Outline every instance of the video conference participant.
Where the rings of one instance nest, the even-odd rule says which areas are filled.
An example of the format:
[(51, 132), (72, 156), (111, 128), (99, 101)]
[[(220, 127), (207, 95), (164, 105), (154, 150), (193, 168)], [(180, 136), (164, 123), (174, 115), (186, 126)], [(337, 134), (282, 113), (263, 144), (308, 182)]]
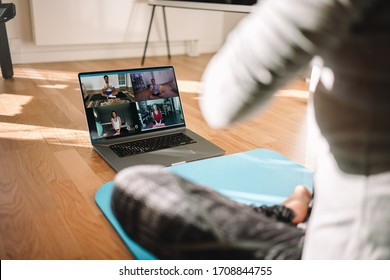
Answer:
[(157, 104), (153, 104), (153, 110), (151, 114), (154, 122), (153, 127), (155, 127), (164, 126), (162, 113), (160, 109), (158, 108)]
[(163, 96), (161, 92), (161, 88), (160, 85), (157, 85), (155, 79), (151, 79), (152, 84), (150, 86), (150, 91), (151, 93), (150, 98), (152, 99), (164, 97)]
[(116, 111), (112, 111), (111, 116), (111, 124), (113, 128), (115, 131), (114, 136), (117, 135), (121, 134), (120, 133), (122, 122), (122, 121), (119, 115), (117, 115)]
[(102, 96), (107, 97), (115, 97), (117, 94), (118, 93), (115, 88), (109, 81), (109, 77), (106, 75), (104, 75), (104, 83), (102, 89)]

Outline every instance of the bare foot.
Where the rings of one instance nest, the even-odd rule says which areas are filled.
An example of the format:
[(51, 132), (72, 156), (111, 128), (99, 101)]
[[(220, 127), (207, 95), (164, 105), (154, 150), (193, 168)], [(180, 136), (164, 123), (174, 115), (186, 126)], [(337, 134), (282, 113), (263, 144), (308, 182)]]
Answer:
[(297, 186), (292, 194), (287, 200), (281, 204), (290, 209), (294, 212), (296, 216), (295, 217), (292, 221), (293, 224), (297, 224), (303, 222), (306, 218), (308, 214), (308, 211), (309, 205), (311, 201), (311, 193), (304, 186), (301, 185)]

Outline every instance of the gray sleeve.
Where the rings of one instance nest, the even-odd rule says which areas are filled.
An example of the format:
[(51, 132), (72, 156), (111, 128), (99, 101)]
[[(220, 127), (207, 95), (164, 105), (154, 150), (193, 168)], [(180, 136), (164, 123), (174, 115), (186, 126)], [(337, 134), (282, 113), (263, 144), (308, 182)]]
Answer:
[(296, 75), (297, 71), (308, 64), (312, 57), (330, 49), (340, 42), (347, 35), (352, 23), (358, 20), (362, 15), (367, 5), (375, 0), (366, 1), (362, 0), (260, 0), (259, 4), (255, 6), (251, 14), (244, 18), (228, 37), (226, 43), (212, 59), (204, 72), (202, 80), (203, 87), (200, 108), (206, 120), (212, 127), (221, 128), (259, 112), (275, 92), (283, 86)]

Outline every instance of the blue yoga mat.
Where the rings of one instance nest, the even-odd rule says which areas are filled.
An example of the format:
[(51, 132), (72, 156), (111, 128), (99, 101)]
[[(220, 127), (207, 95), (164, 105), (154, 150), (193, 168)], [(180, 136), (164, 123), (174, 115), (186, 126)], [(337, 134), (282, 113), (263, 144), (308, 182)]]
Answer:
[[(257, 149), (255, 150), (188, 163), (166, 168), (171, 171), (192, 181), (209, 187), (241, 203), (256, 205), (271, 205), (278, 204), (285, 200), (292, 192), (296, 186), (302, 184), (312, 191), (313, 185), (313, 173), (312, 171), (274, 151), (263, 149)], [(117, 232), (136, 259), (147, 260), (153, 260), (157, 258), (133, 241), (124, 231), (111, 210), (111, 197), (114, 186), (113, 182), (108, 182), (99, 188), (95, 196), (96, 203)]]

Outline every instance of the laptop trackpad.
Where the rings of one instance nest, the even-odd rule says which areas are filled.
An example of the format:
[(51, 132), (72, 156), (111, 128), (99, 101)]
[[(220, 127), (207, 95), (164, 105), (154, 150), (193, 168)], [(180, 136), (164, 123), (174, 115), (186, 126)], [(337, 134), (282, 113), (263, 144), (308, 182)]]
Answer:
[(196, 156), (196, 152), (184, 146), (183, 146), (172, 148), (160, 150), (145, 154), (145, 156), (154, 158), (150, 159), (157, 164), (168, 166), (176, 163), (180, 163), (192, 160)]
[(176, 157), (187, 156), (196, 154), (196, 152), (190, 149), (185, 146), (179, 146), (177, 147), (171, 148), (155, 151), (151, 153), (155, 154), (159, 154), (160, 156), (163, 155), (171, 157)]

